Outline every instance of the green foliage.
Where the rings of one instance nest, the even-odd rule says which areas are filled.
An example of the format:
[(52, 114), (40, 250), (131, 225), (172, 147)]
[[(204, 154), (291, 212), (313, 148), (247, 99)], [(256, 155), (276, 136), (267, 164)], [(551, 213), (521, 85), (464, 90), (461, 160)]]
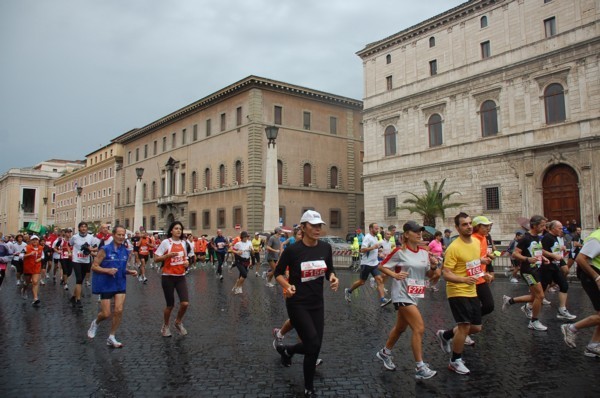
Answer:
[(465, 205), (465, 203), (454, 202), (454, 203), (449, 202), (451, 196), (461, 193), (454, 191), (446, 194), (442, 193), (446, 180), (445, 178), (441, 183), (434, 182), (433, 187), (426, 179), (424, 183), (426, 190), (425, 194), (417, 195), (411, 192), (403, 192), (413, 196), (404, 200), (404, 206), (399, 206), (398, 210), (407, 210), (413, 213), (420, 214), (423, 218), (423, 225), (430, 226), (435, 228), (436, 224), (436, 217), (445, 218), (445, 210), (458, 207)]

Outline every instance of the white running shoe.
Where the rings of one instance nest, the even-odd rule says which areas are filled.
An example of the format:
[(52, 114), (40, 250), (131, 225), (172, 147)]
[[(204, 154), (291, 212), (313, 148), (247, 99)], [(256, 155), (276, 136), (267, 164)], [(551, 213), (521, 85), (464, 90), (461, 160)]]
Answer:
[(597, 344), (588, 344), (585, 351), (584, 350), (584, 355), (587, 357), (600, 357), (600, 343), (595, 343)]
[(164, 325), (164, 323), (161, 329), (161, 333), (163, 337), (170, 337), (172, 336), (169, 325)]
[(452, 340), (451, 339), (447, 340), (443, 337), (444, 330), (438, 330), (436, 333), (436, 338), (443, 352), (449, 354), (452, 352), (452, 346), (451, 348), (452, 342), (451, 344)]
[(181, 322), (179, 323), (175, 323), (175, 327), (178, 332), (183, 336), (187, 335), (188, 333), (186, 329)]
[(468, 334), (465, 339), (464, 345), (469, 346), (474, 346), (475, 344), (475, 342)]
[(87, 334), (88, 338), (93, 339), (96, 335), (98, 324), (96, 323), (96, 319), (94, 319), (91, 324), (89, 329), (88, 330)]
[(349, 288), (345, 288), (344, 292), (344, 296), (345, 300), (349, 303), (351, 302), (351, 291), (350, 293)]
[(518, 279), (514, 277), (511, 277), (510, 280), (511, 283), (519, 283)]
[(572, 314), (565, 308), (563, 309), (559, 308), (558, 310), (557, 317), (558, 319), (571, 320), (575, 319), (577, 316)]
[(576, 333), (571, 331), (570, 328), (570, 324), (564, 324), (562, 325), (561, 326), (561, 330), (564, 337), (564, 340), (567, 346), (571, 348), (576, 348), (576, 344), (575, 341), (576, 337)]
[(505, 311), (508, 307), (510, 305), (510, 301), (511, 297), (504, 295), (502, 299), (503, 302), (502, 307), (502, 311)]
[(550, 301), (545, 298), (544, 298), (542, 302), (544, 306), (545, 305), (550, 305), (551, 303)]
[(415, 378), (418, 380), (422, 380), (431, 378), (437, 374), (437, 372), (429, 368), (429, 364), (424, 364), (424, 365), (415, 369), (416, 371)]
[(529, 328), (530, 329), (538, 331), (546, 331), (547, 329), (548, 328), (544, 325), (538, 320), (534, 321), (530, 321), (528, 326)]
[(462, 358), (458, 358), (453, 362), (451, 361), (448, 366), (448, 369), (458, 374), (465, 375), (470, 373), (470, 371), (464, 364), (464, 360), (463, 362)]
[(528, 319), (531, 319), (532, 317), (532, 310), (527, 305), (523, 305), (522, 307), (521, 305), (521, 311), (525, 314)]
[(388, 370), (392, 371), (396, 369), (396, 365), (393, 363), (391, 354), (386, 354), (382, 348), (381, 350), (380, 350), (376, 353), (376, 357), (383, 361), (384, 367)]
[(122, 348), (123, 344), (117, 341), (115, 337), (115, 336), (110, 335), (112, 336), (109, 336), (106, 342), (106, 343), (108, 346), (112, 346), (114, 348)]

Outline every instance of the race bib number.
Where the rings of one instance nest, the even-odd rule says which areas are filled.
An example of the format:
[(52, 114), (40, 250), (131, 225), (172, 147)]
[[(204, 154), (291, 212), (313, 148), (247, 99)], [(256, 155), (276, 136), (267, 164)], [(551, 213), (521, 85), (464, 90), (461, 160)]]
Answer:
[(424, 298), (425, 294), (425, 282), (424, 280), (420, 280), (409, 278), (407, 280), (407, 291), (408, 295), (414, 298)]
[(217, 245), (218, 248), (221, 249), (226, 245), (222, 242), (218, 242)]
[(145, 252), (149, 251), (148, 250), (148, 246), (141, 246), (140, 249), (140, 251)]
[(538, 267), (541, 266), (542, 262), (542, 257), (543, 255), (542, 250), (535, 250), (533, 253), (533, 257), (535, 257), (537, 261), (535, 263)]
[(483, 276), (484, 272), (482, 268), (480, 259), (476, 259), (466, 263), (466, 266), (467, 276), (472, 277), (479, 278)]
[(327, 268), (326, 263), (322, 260), (318, 260), (314, 261), (309, 261), (300, 263), (301, 271), (301, 282), (306, 282), (320, 278), (325, 276)]
[(185, 260), (184, 256), (184, 252), (174, 252), (177, 254), (176, 256), (171, 258), (171, 262), (170, 263), (172, 266), (183, 265)]
[(88, 258), (89, 256), (82, 253), (83, 252), (78, 252), (77, 254), (77, 258)]

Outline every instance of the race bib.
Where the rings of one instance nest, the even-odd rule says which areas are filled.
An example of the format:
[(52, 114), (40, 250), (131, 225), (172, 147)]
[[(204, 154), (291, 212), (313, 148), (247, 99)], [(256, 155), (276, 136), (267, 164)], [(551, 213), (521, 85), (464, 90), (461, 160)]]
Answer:
[(217, 245), (218, 248), (221, 249), (226, 245), (222, 242), (218, 242)]
[(184, 256), (184, 252), (174, 252), (178, 255), (176, 256), (171, 258), (171, 262), (170, 263), (172, 266), (183, 265), (185, 260)]
[(78, 252), (77, 254), (77, 258), (88, 258), (89, 256), (82, 253), (83, 252)]
[(321, 277), (324, 277), (327, 269), (326, 263), (322, 260), (318, 260), (314, 261), (309, 261), (300, 263), (301, 273), (301, 282), (306, 282), (317, 279)]
[(148, 246), (141, 246), (140, 249), (140, 251), (144, 252), (148, 251)]
[(407, 278), (407, 291), (408, 295), (414, 298), (424, 298), (425, 294), (425, 282), (424, 280), (420, 280), (409, 278)]
[(479, 278), (481, 277), (485, 274), (481, 266), (481, 262), (480, 259), (476, 259), (466, 263), (466, 268), (467, 276), (472, 277)]
[(543, 255), (542, 250), (535, 250), (533, 253), (533, 258), (534, 256), (537, 260), (535, 264), (539, 267), (542, 263), (542, 257)]

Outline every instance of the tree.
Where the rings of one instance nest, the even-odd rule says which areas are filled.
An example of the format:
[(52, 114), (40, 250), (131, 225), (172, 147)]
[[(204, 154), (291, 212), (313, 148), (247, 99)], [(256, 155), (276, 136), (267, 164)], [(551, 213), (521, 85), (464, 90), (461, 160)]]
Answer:
[(465, 205), (465, 203), (448, 203), (452, 195), (461, 193), (454, 191), (446, 194), (442, 193), (446, 180), (445, 178), (440, 184), (434, 182), (433, 187), (426, 179), (424, 182), (426, 193), (420, 196), (411, 192), (403, 191), (414, 197), (403, 200), (404, 206), (399, 206), (398, 210), (407, 210), (413, 213), (417, 213), (423, 216), (423, 225), (430, 226), (435, 228), (436, 224), (436, 217), (440, 217), (445, 218), (445, 210)]

